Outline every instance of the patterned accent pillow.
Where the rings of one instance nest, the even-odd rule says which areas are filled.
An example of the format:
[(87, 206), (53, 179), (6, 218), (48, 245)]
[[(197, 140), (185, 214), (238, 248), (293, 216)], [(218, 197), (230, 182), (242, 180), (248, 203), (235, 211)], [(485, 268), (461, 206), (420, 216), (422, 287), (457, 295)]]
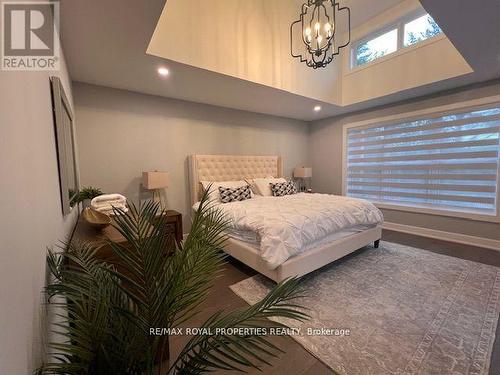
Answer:
[(288, 182), (278, 183), (270, 183), (271, 190), (273, 196), (281, 196), (297, 194), (297, 190), (295, 185), (293, 181), (286, 181)]
[(222, 204), (223, 203), (227, 203), (237, 201), (241, 201), (246, 200), (251, 198), (251, 191), (249, 185), (233, 188), (220, 186), (219, 191)]

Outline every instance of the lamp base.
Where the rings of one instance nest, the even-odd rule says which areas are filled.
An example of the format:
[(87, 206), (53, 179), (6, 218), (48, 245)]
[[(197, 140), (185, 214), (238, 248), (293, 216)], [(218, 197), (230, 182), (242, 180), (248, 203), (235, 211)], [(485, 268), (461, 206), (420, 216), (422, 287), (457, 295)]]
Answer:
[(161, 192), (161, 189), (154, 189), (152, 192), (152, 197), (154, 202), (159, 204), (160, 208), (163, 210), (167, 210), (168, 208), (168, 206), (166, 200), (163, 196)]
[(165, 191), (162, 195), (162, 189), (146, 189), (143, 184), (139, 184), (139, 205), (142, 206), (143, 202), (150, 200), (158, 204), (161, 210), (164, 211), (168, 210), (167, 200)]

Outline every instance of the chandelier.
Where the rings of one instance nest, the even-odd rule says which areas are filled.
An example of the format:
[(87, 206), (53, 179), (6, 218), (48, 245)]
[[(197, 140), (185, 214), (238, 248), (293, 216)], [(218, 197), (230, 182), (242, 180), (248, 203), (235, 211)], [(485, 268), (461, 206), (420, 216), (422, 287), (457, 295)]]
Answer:
[[(314, 69), (326, 67), (332, 61), (334, 57), (340, 53), (340, 49), (346, 47), (350, 42), (350, 9), (347, 7), (340, 7), (336, 0), (309, 0), (301, 6), (300, 18), (291, 24), (290, 31), (291, 55), (295, 58), (299, 58), (301, 62), (305, 62), (307, 66)], [(337, 15), (345, 11), (347, 14), (347, 42), (341, 45), (336, 41), (339, 34), (337, 30)], [(294, 35), (298, 35), (298, 25), (301, 26), (300, 30), (301, 36), (299, 40), (294, 39)], [(300, 52), (294, 54), (294, 47), (299, 48)]]

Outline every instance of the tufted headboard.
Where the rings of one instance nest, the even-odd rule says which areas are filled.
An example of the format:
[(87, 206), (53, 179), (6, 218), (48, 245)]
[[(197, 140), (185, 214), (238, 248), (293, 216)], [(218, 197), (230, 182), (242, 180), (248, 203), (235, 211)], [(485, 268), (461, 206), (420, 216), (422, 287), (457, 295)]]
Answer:
[(259, 156), (237, 155), (189, 155), (189, 172), (191, 199), (192, 204), (196, 203), (203, 194), (200, 181), (231, 181), (256, 178), (275, 177), (283, 177), (283, 166), (281, 156)]

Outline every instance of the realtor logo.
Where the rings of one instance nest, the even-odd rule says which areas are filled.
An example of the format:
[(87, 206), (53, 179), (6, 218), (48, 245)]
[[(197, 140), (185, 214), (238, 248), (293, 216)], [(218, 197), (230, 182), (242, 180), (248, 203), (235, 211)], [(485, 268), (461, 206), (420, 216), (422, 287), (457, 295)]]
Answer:
[(30, 70), (34, 71), (45, 70), (59, 70), (59, 53), (60, 49), (58, 33), (59, 25), (59, 2), (45, 1), (3, 1), (2, 6), (2, 53), (1, 70)]

